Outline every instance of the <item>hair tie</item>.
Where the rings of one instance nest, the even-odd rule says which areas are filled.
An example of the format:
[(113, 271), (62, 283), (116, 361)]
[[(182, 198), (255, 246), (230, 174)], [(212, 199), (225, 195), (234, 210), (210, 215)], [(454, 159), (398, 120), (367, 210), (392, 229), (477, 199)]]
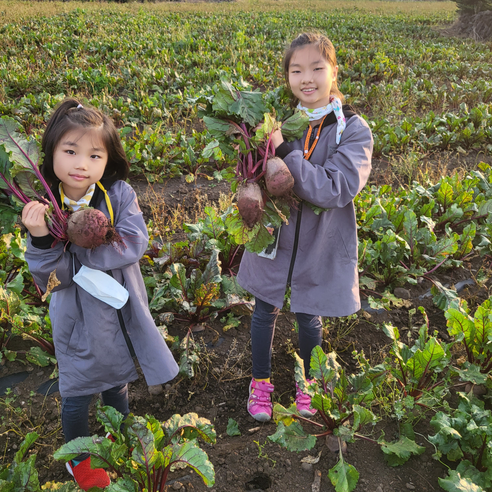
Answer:
[(84, 108), (82, 104), (77, 104), (79, 105), (75, 108), (78, 109), (83, 109)]

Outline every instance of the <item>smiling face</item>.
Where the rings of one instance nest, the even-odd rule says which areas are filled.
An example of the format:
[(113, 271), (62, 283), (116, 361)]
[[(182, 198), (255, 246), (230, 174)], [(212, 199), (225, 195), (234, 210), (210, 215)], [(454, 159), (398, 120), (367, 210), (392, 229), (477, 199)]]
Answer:
[(55, 175), (63, 184), (63, 190), (66, 196), (71, 199), (76, 201), (83, 197), (90, 186), (100, 180), (104, 173), (108, 159), (108, 154), (100, 135), (97, 129), (85, 129), (81, 128), (65, 133), (55, 148), (53, 155), (53, 170)]
[(317, 46), (313, 44), (309, 44), (295, 50), (290, 60), (288, 72), (289, 85), (294, 95), (302, 105), (310, 109), (315, 109), (329, 104), (329, 99), (333, 84), (336, 80), (338, 70), (338, 66), (333, 67), (321, 54)]

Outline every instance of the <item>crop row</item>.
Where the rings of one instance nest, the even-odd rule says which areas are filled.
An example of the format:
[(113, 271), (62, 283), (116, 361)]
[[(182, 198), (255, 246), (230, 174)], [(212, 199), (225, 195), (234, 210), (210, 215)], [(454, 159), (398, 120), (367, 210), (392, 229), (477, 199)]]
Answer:
[[(339, 61), (341, 90), (352, 104), (371, 121), (376, 139), (376, 154), (462, 147), (486, 146), (492, 143), (489, 132), (492, 94), (492, 55), (483, 45), (441, 36), (435, 26), (451, 21), (449, 12), (429, 17), (330, 12), (317, 13), (297, 12), (213, 14), (139, 12), (134, 14), (115, 11), (100, 13), (77, 9), (69, 13), (0, 26), (0, 114), (14, 116), (29, 133), (39, 134), (54, 106), (66, 95), (76, 95), (109, 114), (120, 128), (135, 173), (158, 174), (162, 177), (193, 173), (206, 162), (199, 156), (210, 138), (198, 121), (196, 100), (222, 78), (248, 81), (253, 87), (270, 90), (283, 84), (280, 62), (285, 43), (304, 26), (323, 30), (334, 40)], [(484, 115), (479, 123), (475, 108)], [(453, 115), (463, 124), (454, 126)], [(467, 135), (478, 128), (479, 135)]]

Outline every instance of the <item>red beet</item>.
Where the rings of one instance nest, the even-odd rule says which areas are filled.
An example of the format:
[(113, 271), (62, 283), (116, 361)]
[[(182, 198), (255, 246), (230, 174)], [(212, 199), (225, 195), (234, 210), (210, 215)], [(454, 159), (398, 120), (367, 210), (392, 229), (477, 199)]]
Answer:
[(263, 201), (261, 189), (258, 184), (254, 182), (250, 182), (240, 186), (237, 197), (238, 211), (247, 227), (252, 228), (261, 219), (263, 212)]
[(92, 208), (82, 208), (73, 213), (68, 220), (68, 227), (67, 232), (69, 240), (72, 243), (85, 248), (92, 249), (104, 244), (108, 245), (112, 243), (124, 244), (121, 238), (114, 228), (111, 224), (109, 219), (100, 211)]
[(268, 160), (266, 164), (266, 168), (265, 181), (267, 189), (271, 194), (278, 197), (288, 195), (294, 185), (294, 179), (287, 166), (281, 158), (273, 157)]

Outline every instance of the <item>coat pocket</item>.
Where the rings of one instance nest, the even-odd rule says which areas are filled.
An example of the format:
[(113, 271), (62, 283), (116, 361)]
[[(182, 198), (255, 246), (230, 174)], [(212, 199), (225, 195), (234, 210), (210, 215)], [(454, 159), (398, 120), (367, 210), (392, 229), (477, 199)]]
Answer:
[(56, 351), (70, 356), (74, 355), (79, 345), (79, 340), (81, 339), (80, 332), (83, 327), (74, 320), (72, 319), (66, 319), (57, 327), (53, 331), (53, 339)]

